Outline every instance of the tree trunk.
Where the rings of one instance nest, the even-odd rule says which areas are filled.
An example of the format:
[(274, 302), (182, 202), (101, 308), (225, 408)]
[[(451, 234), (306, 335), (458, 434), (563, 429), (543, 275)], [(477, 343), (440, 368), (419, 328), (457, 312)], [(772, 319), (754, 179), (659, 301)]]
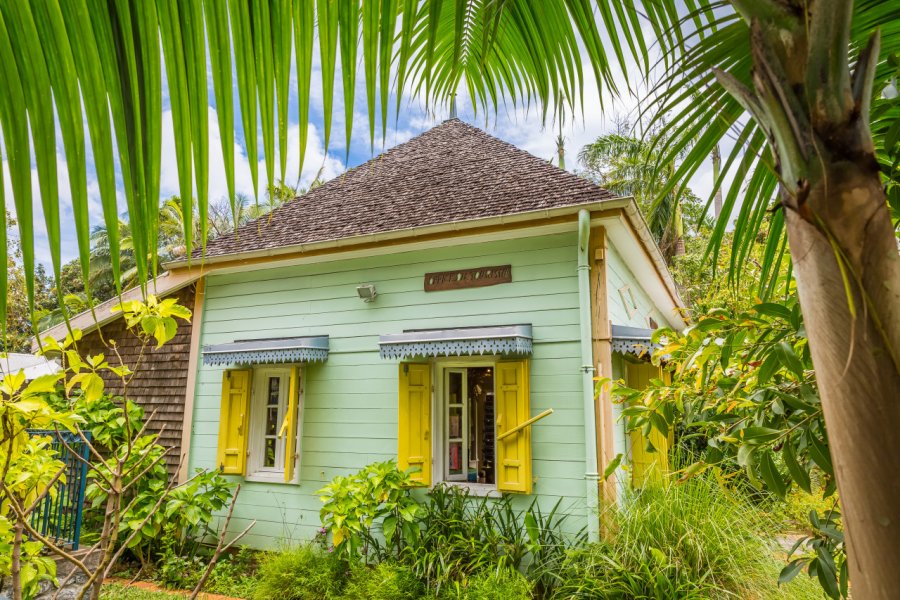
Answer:
[[(900, 257), (877, 168), (871, 155), (864, 153), (826, 165), (797, 211), (796, 198), (785, 199), (786, 221), (800, 301), (819, 387), (842, 508), (848, 546), (850, 577), (856, 599), (895, 599), (900, 589), (900, 414), (900, 374), (895, 357), (900, 345)], [(823, 228), (841, 250), (849, 282), (846, 287), (834, 248)]]
[(14, 526), (14, 536), (10, 567), (12, 595), (12, 600), (22, 600), (23, 596), (23, 589), (21, 577), (21, 557), (22, 545), (24, 541), (24, 526), (17, 514)]

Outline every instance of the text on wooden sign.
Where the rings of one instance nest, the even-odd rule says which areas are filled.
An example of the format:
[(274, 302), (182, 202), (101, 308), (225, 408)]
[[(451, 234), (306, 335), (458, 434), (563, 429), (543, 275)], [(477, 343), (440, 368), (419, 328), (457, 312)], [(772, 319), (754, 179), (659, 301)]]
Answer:
[(511, 265), (504, 265), (431, 273), (425, 273), (424, 288), (425, 292), (488, 286), (511, 282)]

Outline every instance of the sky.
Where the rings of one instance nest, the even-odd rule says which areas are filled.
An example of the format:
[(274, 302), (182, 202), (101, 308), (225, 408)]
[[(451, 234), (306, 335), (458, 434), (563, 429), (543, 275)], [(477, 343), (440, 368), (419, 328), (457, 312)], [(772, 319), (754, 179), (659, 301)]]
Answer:
[[(380, 122), (377, 127), (374, 153), (370, 145), (364, 83), (361, 65), (357, 65), (358, 71), (353, 134), (348, 153), (344, 130), (344, 112), (340, 71), (336, 74), (335, 97), (331, 142), (327, 152), (324, 146), (321, 75), (316, 48), (311, 93), (311, 112), (308, 147), (299, 181), (301, 187), (307, 186), (319, 174), (326, 180), (368, 160), (382, 151), (404, 142), (449, 118), (449, 107), (440, 107), (427, 113), (422, 102), (414, 97), (404, 96), (398, 118), (389, 122), (385, 140), (380, 139)], [(537, 107), (504, 108), (501, 104), (498, 114), (476, 113), (464, 93), (457, 98), (457, 117), (546, 160), (556, 162), (556, 139), (558, 123), (551, 119), (545, 124)], [(567, 170), (575, 171), (578, 167), (577, 155), (581, 148), (600, 135), (615, 130), (617, 120), (635, 118), (637, 98), (629, 95), (619, 98), (604, 96), (602, 106), (598, 90), (590, 78), (586, 76), (583, 110), (567, 117), (562, 130), (565, 141)], [(78, 255), (68, 178), (68, 168), (60, 133), (57, 134), (57, 157), (61, 214), (61, 252), (63, 264)], [(160, 194), (162, 199), (179, 194), (171, 109), (166, 88), (163, 92), (162, 141)], [(219, 128), (210, 72), (208, 75), (210, 104), (208, 109), (210, 170), (209, 197), (211, 202), (227, 196)], [(234, 88), (236, 140), (235, 147), (235, 176), (237, 193), (253, 196), (248, 156), (243, 141), (237, 92)], [(299, 128), (296, 85), (292, 80), (288, 129), (287, 184), (297, 182)], [(35, 258), (50, 270), (51, 256), (39, 195), (37, 171), (32, 160), (35, 221)], [(91, 226), (102, 223), (101, 204), (92, 155), (88, 147), (88, 187)], [(692, 179), (690, 188), (702, 198), (706, 198), (712, 188), (711, 164), (707, 161)], [(3, 160), (7, 204), (12, 208), (12, 192), (7, 162)], [(264, 181), (265, 173), (261, 135), (258, 131), (260, 181)], [(119, 207), (124, 215), (125, 201), (119, 177)], [(585, 64), (585, 74), (591, 70)]]

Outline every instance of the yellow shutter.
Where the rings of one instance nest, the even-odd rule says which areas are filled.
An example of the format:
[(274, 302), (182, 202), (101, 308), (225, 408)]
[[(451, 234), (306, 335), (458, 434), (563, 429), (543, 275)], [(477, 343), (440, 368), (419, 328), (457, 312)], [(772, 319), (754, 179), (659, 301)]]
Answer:
[[(639, 430), (630, 431), (632, 475), (632, 485), (637, 488), (642, 487), (648, 483), (663, 483), (663, 475), (669, 470), (668, 455), (670, 441), (654, 428), (649, 436), (649, 440), (655, 451), (648, 451), (648, 438)], [(648, 387), (650, 379), (663, 377), (660, 367), (647, 363), (627, 363), (627, 385), (634, 389), (640, 390)]]
[(295, 466), (297, 462), (296, 450), (297, 428), (297, 418), (299, 402), (300, 384), (299, 378), (300, 372), (300, 368), (296, 366), (292, 366), (290, 375), (288, 404), (284, 423), (281, 429), (280, 435), (286, 435), (285, 442), (284, 481), (288, 483), (293, 482), (295, 473)]
[(217, 460), (217, 464), (223, 474), (240, 475), (245, 473), (246, 462), (251, 382), (252, 371), (247, 369), (225, 371), (223, 377)]
[[(496, 421), (498, 437), (530, 418), (529, 382), (528, 363), (524, 361), (498, 362), (496, 369)], [(500, 491), (529, 494), (532, 492), (531, 435), (531, 426), (526, 426), (517, 432), (497, 442), (497, 486)]]
[(412, 479), (419, 485), (427, 486), (431, 484), (432, 442), (430, 433), (431, 423), (431, 365), (427, 363), (401, 363), (399, 374), (399, 394), (398, 419), (399, 423), (398, 442), (398, 466), (404, 470), (410, 467), (418, 467), (422, 470), (412, 474)]

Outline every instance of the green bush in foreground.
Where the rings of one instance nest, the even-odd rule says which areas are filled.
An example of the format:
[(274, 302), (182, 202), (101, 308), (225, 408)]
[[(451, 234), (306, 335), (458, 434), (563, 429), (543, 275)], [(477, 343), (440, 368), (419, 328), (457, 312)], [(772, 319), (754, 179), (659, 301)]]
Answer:
[(348, 599), (385, 600), (415, 600), (423, 597), (425, 590), (423, 585), (407, 567), (393, 563), (384, 562), (372, 567), (361, 564), (353, 567), (350, 578), (343, 593), (343, 597)]
[(448, 586), (440, 597), (451, 600), (529, 600), (533, 597), (532, 584), (527, 578), (517, 571), (502, 566), (493, 569), (480, 572), (463, 583), (456, 582), (453, 586)]
[(322, 551), (312, 546), (301, 546), (277, 552), (273, 552), (260, 558), (260, 567), (257, 575), (258, 581), (253, 598), (256, 600), (327, 600), (341, 597), (342, 589), (347, 574), (345, 565), (333, 555)]

